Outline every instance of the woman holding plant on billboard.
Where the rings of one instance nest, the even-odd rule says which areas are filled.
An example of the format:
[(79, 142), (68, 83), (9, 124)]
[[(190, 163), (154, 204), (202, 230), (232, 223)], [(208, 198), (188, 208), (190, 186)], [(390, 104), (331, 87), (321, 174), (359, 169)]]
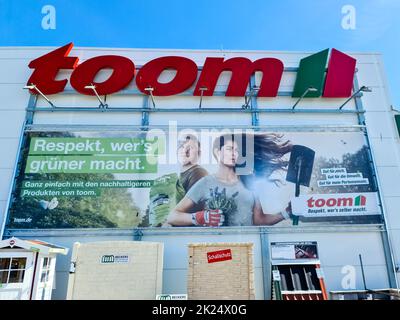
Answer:
[[(256, 172), (256, 165), (259, 165), (259, 156), (264, 157), (265, 165), (271, 164), (273, 168), (267, 171), (269, 175), (277, 169), (283, 169), (286, 163), (280, 158), (292, 149), (289, 142), (279, 144), (267, 135), (241, 135), (225, 134), (214, 140), (213, 147), (213, 154), (218, 163), (218, 168), (216, 173), (202, 178), (192, 187), (168, 217), (168, 223), (174, 226), (240, 226), (263, 225), (273, 225), (289, 217), (289, 205), (286, 211), (273, 214), (264, 213), (259, 200), (249, 188), (249, 182)], [(239, 154), (245, 143), (254, 143), (254, 169), (244, 181), (237, 173)]]

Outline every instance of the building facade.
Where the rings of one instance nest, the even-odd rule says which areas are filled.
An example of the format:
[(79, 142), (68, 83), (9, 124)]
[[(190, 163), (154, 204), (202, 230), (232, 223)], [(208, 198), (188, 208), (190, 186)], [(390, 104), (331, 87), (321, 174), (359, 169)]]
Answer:
[[(0, 207), (3, 239), (11, 237), (39, 239), (71, 248), (75, 242), (138, 240), (164, 243), (163, 294), (182, 294), (187, 292), (188, 243), (205, 242), (253, 242), (255, 299), (272, 299), (272, 243), (293, 243), (316, 242), (321, 269), (327, 290), (396, 288), (400, 258), (400, 219), (397, 211), (400, 204), (400, 189), (397, 185), (400, 175), (399, 138), (389, 95), (381, 55), (373, 53), (341, 53), (335, 49), (318, 52), (295, 52), (74, 48), (70, 46), (55, 58), (42, 61), (38, 58), (61, 48), (33, 47), (1, 48), (0, 92), (3, 102), (0, 108), (0, 144), (3, 150), (0, 162)], [(291, 201), (292, 213), (300, 219), (283, 219), (275, 224), (234, 222), (220, 226), (164, 226), (174, 220), (153, 209), (163, 199), (155, 201), (152, 192), (168, 195), (172, 209), (170, 189), (159, 192), (155, 186), (161, 181), (178, 177), (181, 171), (176, 156), (180, 145), (172, 146), (172, 142), (185, 128), (199, 133), (202, 155), (198, 162), (211, 174), (219, 168), (211, 151), (213, 139), (229, 131), (239, 135), (276, 134), (283, 143), (288, 140), (294, 145), (305, 146), (313, 151), (311, 170), (297, 163), (290, 164), (289, 151), (282, 158), (290, 167), (267, 176), (271, 179), (283, 180), (281, 188), (274, 183), (256, 185), (254, 191), (264, 212), (281, 213)], [(124, 150), (137, 158), (117, 158), (123, 154), (112, 147), (120, 143), (149, 143), (154, 140), (139, 140), (151, 130), (165, 133), (164, 148), (158, 150), (156, 164), (135, 162), (145, 151)], [(54, 299), (66, 299), (70, 256), (58, 258)], [(106, 164), (90, 162), (90, 169), (79, 165), (79, 161), (102, 161), (100, 150), (97, 155), (84, 143), (95, 143), (98, 138), (113, 162)], [(89, 182), (123, 181), (128, 185), (89, 188)], [(300, 169), (310, 170), (308, 180), (300, 182)], [(59, 89), (56, 80), (68, 79), (65, 88)], [(297, 184), (288, 174), (297, 169)], [(135, 201), (125, 206), (121, 204), (126, 197)], [(45, 64), (56, 73), (40, 71)], [(52, 160), (66, 160), (67, 155), (72, 162), (51, 163)], [(78, 57), (80, 61), (62, 60), (67, 57)], [(32, 84), (49, 98), (49, 104)], [(86, 184), (71, 188), (73, 181)], [(180, 201), (174, 193), (174, 208)], [(73, 222), (74, 213), (81, 224)], [(44, 185), (45, 181), (53, 181), (54, 185)], [(64, 188), (74, 193), (65, 195)], [(160, 160), (164, 154), (166, 163)]]

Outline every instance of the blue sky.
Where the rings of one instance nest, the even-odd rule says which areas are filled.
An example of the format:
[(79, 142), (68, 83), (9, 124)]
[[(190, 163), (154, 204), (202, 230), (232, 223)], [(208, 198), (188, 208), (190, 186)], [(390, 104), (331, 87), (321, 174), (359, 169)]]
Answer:
[[(33, 0), (0, 0), (0, 46), (60, 46), (72, 41), (77, 46), (148, 48), (271, 50), (317, 51), (334, 47), (342, 51), (381, 52), (383, 56), (393, 105), (400, 110), (400, 80), (398, 63), (400, 52), (400, 0), (250, 0), (185, 0), (148, 0), (144, 1), (134, 0)], [(47, 12), (42, 14), (42, 7), (49, 4), (55, 8), (55, 29), (43, 29), (42, 22)], [(355, 29), (345, 29), (341, 26), (346, 14), (341, 11), (344, 5), (351, 5), (355, 10)]]

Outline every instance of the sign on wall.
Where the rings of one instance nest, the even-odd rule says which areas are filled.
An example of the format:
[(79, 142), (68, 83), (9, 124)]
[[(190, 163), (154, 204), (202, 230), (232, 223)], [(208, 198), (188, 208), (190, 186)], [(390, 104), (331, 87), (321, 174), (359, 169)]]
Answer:
[(207, 259), (208, 263), (212, 263), (230, 260), (232, 260), (232, 254), (231, 249), (226, 249), (224, 250), (215, 251), (211, 252), (207, 252)]
[(292, 210), (296, 215), (300, 215), (305, 217), (326, 216), (338, 216), (349, 215), (347, 216), (358, 215), (361, 213), (368, 215), (374, 215), (379, 214), (379, 209), (376, 192), (368, 192), (366, 193), (355, 193), (333, 194), (327, 194), (303, 195), (292, 200)]
[(129, 263), (129, 255), (116, 255), (111, 254), (107, 255), (102, 255), (100, 261), (101, 264), (125, 264)]
[(184, 130), (155, 128), (144, 131), (100, 132), (86, 131), (30, 132), (23, 153), (22, 170), (16, 181), (16, 192), (9, 211), (8, 228), (109, 228), (203, 226), (213, 227), (271, 225), (292, 225), (292, 220), (299, 218), (300, 224), (359, 223), (381, 223), (381, 215), (376, 198), (366, 144), (362, 132), (268, 132), (247, 130), (211, 129)]
[(308, 259), (318, 259), (317, 242), (311, 241), (306, 242), (271, 242), (271, 259), (276, 260), (285, 260)]
[[(245, 97), (250, 77), (254, 72), (262, 72), (262, 77), (257, 97), (276, 97), (284, 70), (283, 62), (276, 58), (267, 57), (252, 61), (244, 57), (234, 57), (227, 59), (220, 57), (207, 57), (198, 78), (198, 67), (195, 62), (188, 58), (177, 56), (166, 56), (153, 59), (142, 66), (136, 76), (136, 67), (133, 61), (126, 57), (115, 55), (105, 55), (90, 58), (78, 64), (79, 57), (69, 56), (74, 44), (70, 43), (33, 60), (29, 64), (29, 68), (34, 70), (27, 83), (29, 85), (35, 85), (43, 94), (56, 94), (63, 91), (69, 79), (55, 79), (61, 69), (73, 69), (70, 79), (70, 84), (77, 92), (87, 95), (96, 95), (87, 85), (94, 84), (99, 95), (109, 95), (126, 88), (136, 77), (136, 86), (143, 93), (149, 95), (149, 88), (154, 96), (169, 96), (179, 94), (189, 89), (197, 81), (193, 96), (212, 96), (221, 73), (225, 71), (232, 72), (232, 77), (225, 96)], [(312, 87), (316, 90), (306, 94), (305, 97), (324, 97), (328, 98), (349, 97), (352, 91), (354, 74), (356, 67), (356, 59), (333, 48), (329, 57), (329, 48), (322, 51), (301, 59), (292, 97), (301, 97), (307, 88)], [(166, 70), (174, 69), (177, 75), (168, 83), (159, 81), (160, 75)], [(102, 69), (112, 69), (112, 74), (108, 79), (102, 82), (96, 82), (96, 76)], [(37, 90), (31, 89), (33, 94), (38, 94)], [(203, 93), (202, 88), (206, 89)]]
[(156, 296), (156, 300), (186, 300), (188, 299), (187, 294), (161, 294)]

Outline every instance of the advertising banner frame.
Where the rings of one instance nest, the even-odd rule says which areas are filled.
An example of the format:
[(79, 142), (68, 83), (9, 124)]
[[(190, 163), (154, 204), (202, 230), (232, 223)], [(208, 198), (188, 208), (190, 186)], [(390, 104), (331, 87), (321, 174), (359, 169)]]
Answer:
[[(304, 126), (300, 127), (294, 126), (259, 126), (232, 126), (233, 129), (240, 128), (253, 128), (258, 130), (265, 129), (269, 130), (273, 129), (277, 131), (287, 131), (304, 132), (315, 131), (320, 132), (333, 131), (337, 132), (360, 131), (364, 131), (366, 125), (347, 125), (343, 126), (333, 125), (322, 125), (318, 127), (314, 126)], [(67, 129), (73, 128), (75, 130), (79, 130), (79, 128), (85, 128), (85, 130), (93, 130), (97, 131), (110, 130), (110, 126), (96, 126), (68, 125), (59, 125), (55, 126), (49, 125), (36, 125), (31, 122), (24, 127), (24, 135), (30, 132), (45, 131), (63, 131)], [(167, 126), (140, 126), (137, 125), (133, 126), (125, 126), (122, 128), (119, 126), (111, 126), (115, 130), (130, 131), (134, 128), (135, 129), (148, 130), (152, 128), (164, 128)], [(220, 128), (226, 128), (226, 126), (220, 126)], [(202, 125), (201, 128), (208, 128)], [(210, 126), (210, 128), (215, 128), (215, 126)], [(8, 211), (7, 212), (7, 218), (9, 218)], [(140, 229), (139, 227), (134, 229)], [(15, 182), (15, 175), (14, 180)]]
[[(119, 141), (122, 139), (127, 139), (122, 137), (127, 136), (129, 136), (134, 133), (138, 133), (141, 131), (132, 130), (131, 127), (127, 128), (126, 127), (126, 133), (124, 133), (125, 131), (123, 131), (119, 130), (110, 135), (109, 136), (108, 131), (101, 130), (100, 131), (98, 127), (96, 127), (96, 131), (87, 131), (87, 129), (78, 130), (74, 128), (74, 132), (73, 130), (70, 134), (70, 131), (65, 131), (64, 127), (62, 126), (61, 126), (56, 129), (58, 130), (50, 129), (50, 131), (43, 131), (42, 132), (43, 128), (37, 129), (39, 131), (36, 131), (36, 129), (30, 130), (33, 128), (26, 130), (27, 135), (28, 134), (34, 134), (34, 136), (38, 137), (42, 136), (41, 133), (47, 133), (43, 136), (47, 138), (35, 138), (31, 141), (34, 142), (36, 147), (36, 141), (38, 141), (37, 145), (40, 146), (44, 143), (45, 140), (48, 141), (49, 145), (51, 144), (53, 152), (49, 154), (56, 156), (54, 157), (48, 156), (52, 159), (56, 159), (58, 153), (54, 151), (54, 146), (56, 141), (59, 148), (58, 144), (74, 144), (71, 142), (61, 142), (64, 141), (76, 141), (78, 142), (73, 142), (78, 145), (82, 145), (84, 143), (80, 141), (86, 140), (87, 144), (88, 143), (92, 140), (96, 140), (96, 143), (104, 140), (106, 144), (106, 145), (110, 143), (110, 141)], [(320, 137), (319, 135), (325, 135), (332, 132), (332, 130), (318, 130), (316, 131), (320, 132), (315, 134), (315, 129), (311, 132), (303, 128), (303, 130), (302, 131), (294, 130), (289, 132), (291, 137), (294, 138), (298, 135), (304, 140), (305, 138), (308, 142), (308, 137), (315, 137), (317, 142), (318, 140), (322, 138), (322, 140), (324, 136)], [(355, 136), (353, 137), (361, 137), (362, 135), (361, 133), (357, 133), (361, 130), (357, 128), (351, 128), (351, 130), (343, 130), (342, 134), (342, 130), (339, 130), (335, 131), (335, 135), (328, 135), (329, 137), (336, 141), (335, 139), (340, 139), (340, 137), (348, 141), (352, 141), (353, 133)], [(80, 155), (76, 157), (77, 159), (90, 158), (90, 157), (81, 152), (82, 150), (78, 149), (79, 152), (69, 151), (74, 153), (71, 154), (79, 153)], [(32, 158), (36, 158), (45, 159), (41, 154), (43, 154), (36, 151), (30, 155), (32, 155), (31, 159)], [(374, 191), (375, 188), (374, 185), (370, 185), (372, 189), (360, 189), (360, 191), (354, 191), (355, 192), (359, 192)], [(353, 142), (350, 144), (355, 145), (350, 148), (359, 148), (363, 144), (357, 145), (361, 142)], [(69, 138), (73, 132), (78, 133), (77, 137), (83, 137), (81, 138)], [(275, 132), (279, 132), (283, 135), (286, 131), (287, 127), (282, 127), (281, 130), (283, 131), (277, 131)], [(33, 180), (26, 180), (27, 182), (31, 181), (36, 183), (41, 181), (36, 178)], [(149, 126), (148, 129), (159, 129), (159, 126)], [(264, 135), (263, 131), (261, 131), (260, 132), (261, 126), (257, 132), (258, 136), (259, 134)], [(86, 132), (94, 132), (89, 134), (89, 136), (84, 135), (82, 136), (81, 133), (85, 133)], [(60, 134), (55, 135), (56, 138), (51, 138), (55, 132)], [(121, 182), (121, 178), (116, 178), (119, 184)], [(28, 188), (28, 189), (33, 187), (30, 186), (24, 187), (22, 185), (19, 187)], [(111, 139), (111, 137), (119, 137), (121, 136), (121, 138), (114, 140), (117, 138)], [(62, 171), (64, 175), (68, 175), (68, 172), (64, 171)], [(32, 143), (30, 147), (29, 148), (31, 154), (32, 150)], [(359, 222), (354, 222), (357, 224), (363, 224), (361, 221)], [(61, 138), (63, 137), (65, 133), (67, 133), (66, 138)], [(27, 194), (29, 197), (31, 193), (33, 194), (32, 192), (28, 192)], [(359, 177), (362, 178), (362, 174), (358, 173)], [(249, 227), (250, 226), (249, 224), (241, 225)], [(347, 150), (359, 150), (357, 149), (344, 149)], [(117, 226), (120, 228), (124, 228), (124, 226)], [(353, 141), (359, 141), (359, 138), (358, 138)], [(25, 149), (28, 150), (28, 146), (25, 146)], [(132, 228), (136, 228), (136, 226), (132, 225)], [(84, 171), (81, 173), (90, 172), (88, 171)], [(75, 159), (75, 157), (71, 157), (71, 159)], [(227, 224), (229, 225), (227, 226), (235, 226), (233, 225)], [(37, 171), (32, 171), (33, 174)], [(39, 188), (34, 186), (34, 189)], [(28, 159), (28, 163), (30, 163), (29, 160), (29, 156)], [(376, 224), (377, 223), (369, 222), (370, 223)], [(77, 171), (77, 173), (81, 172), (82, 171)], [(176, 128), (172, 128), (173, 131)], [(37, 161), (39, 160), (35, 160), (35, 164)], [(51, 171), (47, 173), (51, 174)], [(363, 179), (367, 181), (369, 180), (367, 179)], [(86, 136), (88, 138), (83, 138)], [(105, 159), (104, 157), (100, 159)], [(350, 192), (346, 189), (347, 191), (345, 192)], [(214, 134), (218, 134), (214, 132)], [(339, 157), (340, 153), (338, 153)], [(72, 162), (76, 162), (75, 160)], [(62, 161), (60, 162), (64, 162), (66, 161)], [(366, 164), (367, 166), (368, 168), (368, 164)], [(29, 174), (29, 170), (27, 173)], [(54, 179), (56, 178), (52, 178), (50, 179)], [(317, 200), (317, 204), (318, 206), (318, 202)], [(24, 211), (28, 212), (26, 210), (26, 209)], [(129, 226), (125, 226), (125, 228), (127, 227)], [(43, 162), (47, 162), (47, 159), (46, 161)], [(64, 182), (67, 183), (68, 181)], [(312, 192), (315, 193), (316, 191)], [(201, 127), (204, 128), (204, 126)], [(227, 127), (224, 128), (227, 129)], [(175, 151), (172, 152), (175, 153)], [(63, 154), (63, 152), (60, 153)], [(27, 156), (26, 153), (25, 156)], [(276, 133), (271, 133), (274, 134)], [(89, 138), (92, 137), (94, 138)], [(99, 138), (102, 137), (104, 138)], [(316, 143), (315, 141), (314, 144)], [(27, 152), (29, 151), (24, 151)], [(345, 169), (340, 169), (343, 170)], [(153, 171), (148, 171), (151, 172)], [(47, 186), (46, 189), (47, 191)], [(336, 192), (338, 191), (333, 191)], [(71, 227), (66, 227), (69, 228)], [(75, 228), (77, 227), (72, 227)], [(315, 184), (315, 180), (314, 183)], [(315, 185), (314, 186), (315, 189)]]

